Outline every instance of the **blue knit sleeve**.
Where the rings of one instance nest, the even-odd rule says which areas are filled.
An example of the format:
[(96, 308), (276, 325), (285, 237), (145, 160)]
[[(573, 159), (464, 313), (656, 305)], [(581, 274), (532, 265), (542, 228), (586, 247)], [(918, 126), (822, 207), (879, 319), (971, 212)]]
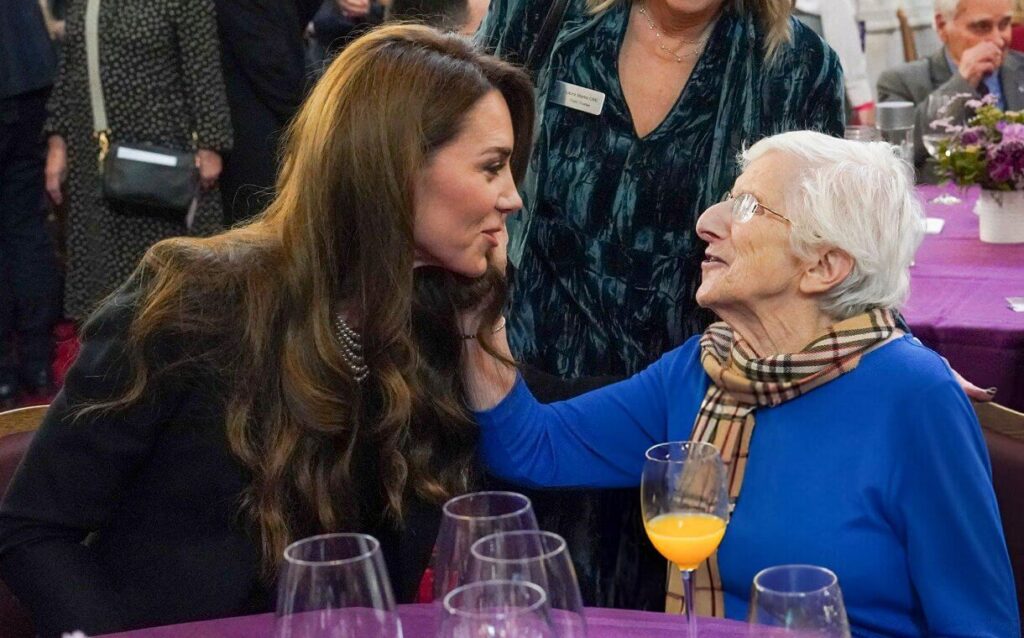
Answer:
[(936, 371), (931, 380), (916, 396), (907, 396), (899, 435), (904, 458), (897, 464), (888, 501), (892, 506), (891, 520), (898, 534), (904, 536), (911, 579), (922, 606), (929, 635), (988, 637), (1021, 636), (1014, 581), (991, 480), (991, 472), (986, 446), (972, 407), (940, 358), (928, 351), (931, 361), (926, 363)]
[(696, 339), (667, 354), (643, 371), (624, 381), (598, 389), (566, 401), (546, 405), (538, 403), (520, 377), (509, 395), (493, 409), (475, 414), (481, 429), (481, 453), (486, 467), (499, 477), (528, 486), (551, 487), (627, 487), (639, 484), (646, 448), (667, 440), (671, 397), (668, 389), (682, 385), (681, 375), (698, 373), (700, 366), (684, 365), (695, 356)]

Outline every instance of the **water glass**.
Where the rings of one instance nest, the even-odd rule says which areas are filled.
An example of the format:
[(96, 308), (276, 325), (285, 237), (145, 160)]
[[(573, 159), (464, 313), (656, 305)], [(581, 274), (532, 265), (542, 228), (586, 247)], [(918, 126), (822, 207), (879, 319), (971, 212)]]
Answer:
[(443, 599), (443, 617), (438, 638), (556, 638), (547, 610), (547, 598), (544, 590), (534, 583), (519, 581), (496, 580), (475, 582), (454, 589)]
[(504, 580), (518, 582), (531, 582), (541, 587), (547, 595), (549, 612), (557, 638), (584, 638), (587, 634), (583, 605), (577, 578), (565, 540), (557, 534), (544, 531), (515, 531), (497, 533), (482, 538), (472, 545), (469, 572), (470, 581)]
[(491, 491), (471, 493), (451, 499), (443, 506), (443, 515), (437, 539), (434, 567), (434, 599), (439, 601), (455, 588), (468, 582), (468, 568), (471, 547), (477, 540), (494, 533), (510, 531), (527, 530), (536, 531), (538, 526), (531, 502), (526, 496), (513, 492)]
[[(759, 635), (795, 635), (819, 638), (850, 638), (850, 628), (841, 592), (836, 574), (826, 568), (812, 565), (782, 565), (761, 570), (754, 578), (748, 615), (748, 621)], [(775, 628), (771, 631), (764, 631), (765, 626)]]
[(844, 139), (852, 141), (858, 141), (867, 142), (880, 141), (881, 137), (879, 132), (874, 126), (860, 125), (846, 125), (844, 133)]
[(276, 616), (276, 638), (362, 638), (369, 636), (384, 638), (402, 638), (402, 629), (396, 608), (392, 590), (378, 541), (371, 536), (360, 534), (327, 534), (296, 541), (284, 550), (285, 565), (279, 580)]

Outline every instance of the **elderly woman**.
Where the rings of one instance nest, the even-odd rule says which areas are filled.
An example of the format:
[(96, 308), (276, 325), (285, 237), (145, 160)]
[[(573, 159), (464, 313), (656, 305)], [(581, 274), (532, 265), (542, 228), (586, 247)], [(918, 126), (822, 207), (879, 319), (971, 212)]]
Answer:
[(970, 404), (942, 359), (896, 327), (892, 316), (908, 292), (910, 262), (921, 237), (922, 213), (912, 191), (912, 178), (886, 145), (848, 142), (809, 132), (782, 134), (757, 143), (743, 155), (744, 170), (722, 202), (710, 207), (699, 219), (696, 232), (708, 242), (697, 301), (723, 319), (632, 378), (561, 403), (540, 405), (512, 370), (467, 340), (465, 378), (482, 432), (482, 454), (491, 471), (512, 481), (541, 486), (630, 486), (639, 483), (646, 448), (658, 442), (691, 438), (713, 442), (735, 470), (731, 490), (738, 501), (717, 558), (726, 616), (744, 618), (752, 576), (766, 566), (793, 562), (825, 565), (839, 574), (855, 636), (1019, 636), (1013, 581), (982, 436)]

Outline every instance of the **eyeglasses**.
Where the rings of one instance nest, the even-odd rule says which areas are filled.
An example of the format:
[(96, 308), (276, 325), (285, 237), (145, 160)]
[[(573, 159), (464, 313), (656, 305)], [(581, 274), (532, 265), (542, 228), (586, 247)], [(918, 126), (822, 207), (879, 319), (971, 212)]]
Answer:
[(741, 224), (748, 222), (761, 210), (765, 211), (774, 215), (789, 224), (795, 226), (794, 222), (785, 216), (763, 205), (751, 193), (744, 193), (734, 198), (731, 192), (727, 191), (722, 197), (720, 201), (724, 203), (731, 201), (731, 210), (732, 216), (735, 222)]

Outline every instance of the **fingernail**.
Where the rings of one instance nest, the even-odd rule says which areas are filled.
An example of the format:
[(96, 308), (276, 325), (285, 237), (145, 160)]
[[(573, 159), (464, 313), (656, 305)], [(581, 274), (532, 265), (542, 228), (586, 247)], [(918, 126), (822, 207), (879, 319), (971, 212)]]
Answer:
[(990, 387), (985, 390), (986, 394), (990, 396), (994, 396), (995, 395), (997, 391), (997, 387)]

